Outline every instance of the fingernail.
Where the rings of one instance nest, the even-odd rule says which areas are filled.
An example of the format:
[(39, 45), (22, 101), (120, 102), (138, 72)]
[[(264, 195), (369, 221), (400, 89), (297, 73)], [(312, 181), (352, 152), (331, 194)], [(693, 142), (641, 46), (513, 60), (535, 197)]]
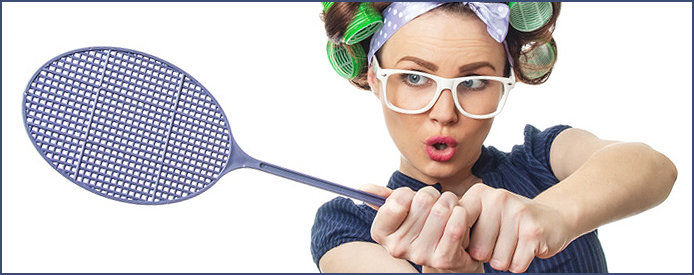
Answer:
[(518, 265), (512, 264), (510, 268), (509, 267), (509, 271), (511, 271), (515, 273), (515, 272), (519, 272), (520, 267), (516, 266)]
[(481, 252), (479, 249), (475, 248), (470, 248), (469, 247), (468, 252), (472, 257), (477, 259), (478, 260), (483, 255), (479, 255), (482, 253)]

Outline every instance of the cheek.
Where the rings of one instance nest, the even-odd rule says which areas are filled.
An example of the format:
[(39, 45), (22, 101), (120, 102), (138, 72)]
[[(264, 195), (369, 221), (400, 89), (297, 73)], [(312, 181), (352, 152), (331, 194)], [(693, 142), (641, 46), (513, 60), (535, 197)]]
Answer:
[(398, 148), (403, 154), (407, 154), (407, 151), (411, 151), (417, 149), (418, 136), (419, 130), (426, 121), (424, 115), (416, 115), (402, 114), (391, 110), (384, 104), (382, 104), (384, 119), (390, 135)]
[(460, 122), (463, 126), (460, 133), (462, 135), (466, 138), (463, 142), (464, 150), (471, 152), (477, 150), (482, 144), (490, 131), (494, 118), (481, 120), (464, 117)]

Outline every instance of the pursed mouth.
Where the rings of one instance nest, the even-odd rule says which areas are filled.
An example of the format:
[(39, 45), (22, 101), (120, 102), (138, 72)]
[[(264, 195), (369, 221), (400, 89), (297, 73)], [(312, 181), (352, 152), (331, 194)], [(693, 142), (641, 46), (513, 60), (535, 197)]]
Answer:
[(457, 146), (457, 141), (451, 137), (449, 136), (433, 136), (426, 140), (426, 142), (425, 142), (427, 146), (434, 146), (436, 149), (441, 150), (445, 149), (448, 147), (453, 147)]
[(426, 149), (427, 153), (432, 160), (440, 162), (444, 162), (450, 160), (453, 156), (455, 152), (455, 147), (457, 146), (457, 142), (452, 137), (446, 136), (433, 136), (426, 140)]
[(436, 143), (432, 145), (434, 146), (433, 147), (437, 150), (443, 150), (449, 147), (448, 146), (448, 145), (444, 143)]

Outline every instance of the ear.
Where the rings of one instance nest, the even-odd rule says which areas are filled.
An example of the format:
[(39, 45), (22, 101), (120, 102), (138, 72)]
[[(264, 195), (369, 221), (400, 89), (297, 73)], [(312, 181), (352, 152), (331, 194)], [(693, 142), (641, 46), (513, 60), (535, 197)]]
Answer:
[(378, 98), (380, 98), (379, 93), (380, 85), (378, 85), (379, 80), (375, 77), (375, 74), (373, 70), (373, 64), (372, 64), (368, 67), (367, 74), (367, 81), (370, 87), (372, 93)]

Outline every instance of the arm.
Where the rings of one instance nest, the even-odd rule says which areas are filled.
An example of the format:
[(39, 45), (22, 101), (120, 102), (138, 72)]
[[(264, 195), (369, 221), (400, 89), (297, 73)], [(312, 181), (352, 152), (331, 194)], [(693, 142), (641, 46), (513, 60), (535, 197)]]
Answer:
[(394, 258), (379, 244), (364, 242), (348, 242), (331, 249), (322, 256), (319, 262), (320, 271), (327, 273), (418, 273), (418, 271), (410, 264), (405, 260)]
[(562, 131), (553, 141), (550, 147), (549, 160), (552, 171), (560, 181), (531, 200), (503, 189), (495, 189), (483, 184), (473, 185), (463, 196), (461, 203), (471, 215), (468, 219), (477, 220), (470, 236), (469, 254), (477, 261), (488, 262), (494, 269), (524, 272), (534, 257), (548, 258), (563, 250), (571, 241), (603, 224), (641, 212), (663, 201), (669, 193), (676, 178), (676, 169), (668, 158), (641, 143), (627, 143), (602, 140), (583, 130), (573, 128)]
[(630, 143), (601, 140), (587, 131), (573, 128), (565, 130), (557, 136), (552, 144), (550, 152), (550, 164), (554, 173), (561, 181), (537, 196), (534, 200), (556, 209), (564, 216), (570, 229), (571, 240), (604, 224), (642, 212), (659, 204), (668, 196), (677, 176), (676, 167), (667, 157), (642, 143)]

